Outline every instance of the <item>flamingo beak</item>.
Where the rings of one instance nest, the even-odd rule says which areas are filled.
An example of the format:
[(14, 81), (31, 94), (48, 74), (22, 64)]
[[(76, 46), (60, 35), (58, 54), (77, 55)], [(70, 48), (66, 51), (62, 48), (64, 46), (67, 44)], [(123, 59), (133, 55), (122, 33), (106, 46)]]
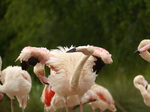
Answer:
[(35, 66), (36, 64), (40, 62), (37, 58), (31, 57), (30, 57), (26, 63), (26, 61), (22, 61), (21, 65), (22, 69), (23, 70), (27, 70), (29, 65)]
[(67, 53), (76, 52), (76, 47), (73, 48), (67, 51)]
[(23, 70), (27, 70), (28, 68), (28, 63), (26, 61), (22, 61), (21, 65), (22, 69)]
[(141, 51), (137, 50), (133, 53), (138, 54), (140, 54), (140, 52)]
[(28, 63), (33, 66), (34, 66), (38, 63), (40, 62), (37, 58), (31, 57), (28, 59)]
[(143, 84), (146, 89), (148, 88), (148, 82), (145, 80), (143, 80)]
[(145, 88), (147, 91), (148, 87), (148, 83)]
[(42, 84), (49, 85), (47, 77), (45, 76), (39, 75), (41, 76), (38, 76), (39, 79)]

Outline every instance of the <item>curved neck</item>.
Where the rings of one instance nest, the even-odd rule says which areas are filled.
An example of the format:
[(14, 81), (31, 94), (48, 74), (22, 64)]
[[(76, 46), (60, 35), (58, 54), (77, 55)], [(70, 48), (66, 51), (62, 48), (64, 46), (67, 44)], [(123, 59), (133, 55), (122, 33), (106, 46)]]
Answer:
[(1, 73), (2, 65), (2, 60), (0, 56), (0, 71)]
[(149, 62), (150, 62), (150, 53), (147, 51), (140, 53), (139, 55), (145, 60)]
[(142, 41), (141, 42), (138, 47), (138, 49), (140, 52), (140, 56), (145, 60), (149, 62), (150, 62), (150, 52), (149, 54), (148, 49), (150, 49), (150, 39), (146, 39)]
[(82, 71), (84, 65), (87, 60), (90, 56), (91, 55), (84, 55), (84, 56), (79, 62), (75, 68), (75, 70), (71, 80), (71, 86), (74, 88), (78, 86), (80, 75)]
[(150, 95), (145, 88), (146, 87), (141, 86), (143, 85), (135, 84), (135, 87), (140, 90), (141, 94), (144, 100), (145, 99), (150, 98)]

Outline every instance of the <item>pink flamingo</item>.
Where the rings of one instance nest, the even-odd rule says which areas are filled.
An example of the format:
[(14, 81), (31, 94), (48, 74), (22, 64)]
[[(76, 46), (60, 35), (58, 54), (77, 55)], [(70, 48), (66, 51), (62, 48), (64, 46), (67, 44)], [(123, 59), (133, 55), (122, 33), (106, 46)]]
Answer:
[[(41, 100), (44, 105), (44, 110), (47, 112), (54, 112), (58, 109), (60, 109), (61, 112), (62, 112), (62, 108), (65, 107), (63, 99), (57, 94), (53, 91), (52, 91), (51, 87), (52, 88), (50, 85), (46, 85), (44, 88), (41, 98)], [(68, 105), (70, 108), (72, 112), (73, 107), (77, 105), (79, 105), (80, 102), (77, 95), (71, 95), (73, 96), (69, 96), (67, 99), (68, 104), (70, 105)], [(82, 101), (84, 103), (94, 102), (95, 100), (96, 99), (91, 99), (90, 100), (89, 95), (86, 95), (89, 93), (87, 93), (83, 96)]]
[(140, 91), (143, 98), (144, 102), (147, 106), (150, 106), (150, 88), (148, 83), (142, 75), (138, 75), (134, 78), (133, 82), (134, 86)]
[(90, 92), (90, 93), (86, 95), (89, 95), (89, 99), (96, 99), (96, 100), (95, 102), (87, 103), (92, 107), (93, 111), (94, 112), (96, 112), (96, 108), (99, 108), (101, 112), (105, 111), (106, 109), (110, 109), (109, 110), (114, 112), (116, 111), (115, 102), (113, 99), (113, 98), (109, 91), (104, 87), (100, 85), (96, 84), (94, 84), (88, 92)]
[[(43, 64), (45, 64), (51, 68), (51, 72), (53, 72), (54, 73), (49, 76), (49, 81), (48, 81), (52, 86), (52, 90), (56, 92), (58, 95), (62, 97), (66, 105), (66, 111), (68, 111), (67, 106), (67, 97), (71, 96), (72, 95), (78, 95), (80, 102), (81, 106), (81, 112), (82, 112), (82, 104), (81, 99), (82, 101), (82, 96), (88, 91), (93, 84), (97, 75), (103, 66), (107, 64), (111, 64), (112, 62), (111, 54), (106, 50), (102, 48), (98, 47), (90, 46), (79, 46), (81, 47), (73, 48), (74, 47), (67, 48), (59, 47), (59, 49), (53, 50), (50, 51), (43, 48), (29, 47), (25, 47), (21, 52), (21, 53), (17, 59), (19, 59), (22, 63), (23, 68), (27, 69), (27, 64), (36, 65), (36, 63), (40, 62)], [(74, 53), (66, 53), (67, 51), (72, 52), (77, 51)], [(30, 61), (33, 60), (34, 58), (34, 61)]]
[(150, 39), (145, 39), (141, 41), (138, 47), (138, 48), (139, 49), (134, 52), (137, 53), (145, 60), (149, 62), (150, 62), (150, 52), (149, 54), (148, 49), (150, 49)]
[(14, 112), (13, 105), (13, 101), (15, 95), (19, 103), (19, 105), (22, 109), (22, 112), (24, 112), (24, 110), (26, 107), (29, 96), (29, 93), (31, 89), (31, 79), (29, 73), (21, 69), (21, 67), (17, 66), (9, 66), (2, 71), (1, 72), (0, 77), (1, 75), (1, 81), (3, 85), (0, 85), (0, 92), (4, 93), (10, 98), (11, 102), (11, 112)]

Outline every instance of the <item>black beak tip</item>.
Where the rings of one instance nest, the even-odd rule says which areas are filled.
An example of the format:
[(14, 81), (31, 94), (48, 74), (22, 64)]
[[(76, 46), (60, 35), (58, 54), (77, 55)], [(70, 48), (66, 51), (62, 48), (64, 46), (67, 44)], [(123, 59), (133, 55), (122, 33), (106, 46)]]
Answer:
[(44, 82), (45, 85), (49, 85), (51, 84), (47, 83)]
[(75, 47), (67, 51), (67, 53), (76, 52), (76, 48)]
[(146, 91), (148, 89), (148, 85), (146, 85), (145, 89), (146, 87)]
[(133, 53), (137, 54), (140, 54), (139, 50), (137, 50)]
[(21, 66), (23, 71), (24, 69), (26, 71), (28, 68), (28, 63), (26, 61), (22, 61)]
[(28, 59), (28, 63), (33, 66), (37, 65), (36, 64), (40, 62), (37, 58), (33, 57), (31, 57)]

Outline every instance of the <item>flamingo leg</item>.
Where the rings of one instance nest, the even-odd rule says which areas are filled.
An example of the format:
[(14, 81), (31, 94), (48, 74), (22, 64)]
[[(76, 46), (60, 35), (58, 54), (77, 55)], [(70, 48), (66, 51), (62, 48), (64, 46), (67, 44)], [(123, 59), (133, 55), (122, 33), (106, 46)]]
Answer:
[(65, 102), (66, 112), (70, 112), (68, 110), (68, 106), (67, 102)]
[(24, 109), (22, 107), (22, 112), (24, 112)]
[(83, 112), (83, 109), (82, 102), (80, 102), (80, 112)]
[(100, 112), (104, 112), (101, 108), (100, 111)]
[(72, 107), (70, 107), (70, 112), (72, 112)]
[(14, 112), (13, 101), (13, 99), (10, 99), (11, 103), (11, 112)]
[(62, 108), (60, 108), (60, 112), (62, 112)]
[(24, 112), (24, 101), (22, 97), (22, 112)]
[(46, 106), (45, 104), (44, 107), (44, 112), (46, 112), (46, 108), (45, 110)]

